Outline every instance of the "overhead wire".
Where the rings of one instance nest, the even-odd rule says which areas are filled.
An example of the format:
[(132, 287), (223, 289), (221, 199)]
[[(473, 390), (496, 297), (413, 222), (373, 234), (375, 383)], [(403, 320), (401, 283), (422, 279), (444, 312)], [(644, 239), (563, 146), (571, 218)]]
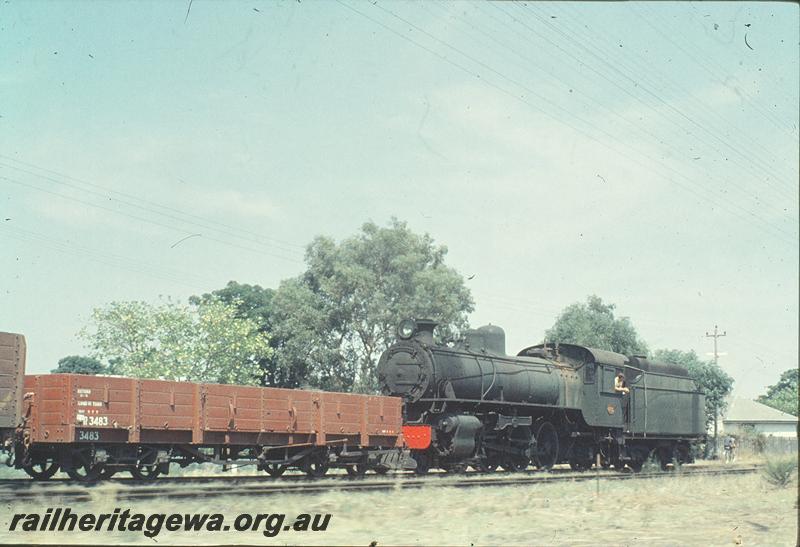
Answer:
[[(744, 101), (762, 114), (765, 119), (771, 121), (777, 129), (784, 131), (790, 135), (794, 140), (798, 140), (798, 126), (790, 127), (788, 121), (770, 110), (763, 107), (749, 91), (745, 88), (740, 90)], [(707, 47), (699, 48), (705, 53), (704, 57), (708, 64), (707, 71), (711, 74), (715, 69), (708, 68), (714, 66), (721, 71), (719, 74), (725, 75), (729, 70), (720, 64), (714, 57), (711, 52), (715, 50), (719, 51), (718, 43), (710, 38), (706, 32), (707, 43), (714, 44), (711, 48)], [(700, 27), (706, 29), (705, 24), (697, 11), (697, 7), (693, 4), (687, 4), (693, 12), (691, 16)], [(686, 37), (677, 27), (670, 27), (668, 30), (677, 37)], [(779, 89), (787, 84), (775, 80), (767, 75), (766, 77), (771, 80), (775, 88)], [(785, 101), (790, 103), (797, 102), (798, 96), (787, 96), (781, 98)], [(661, 31), (662, 36), (668, 37), (670, 33), (665, 33)], [(789, 80), (790, 83), (796, 85), (796, 81)], [(694, 61), (700, 65), (699, 59)], [(646, 14), (648, 10), (642, 9)], [(665, 23), (665, 29), (669, 26)], [(644, 8), (640, 4), (639, 8)]]
[[(161, 222), (145, 217), (132, 214), (131, 213), (75, 197), (63, 194), (16, 179), (0, 175), (0, 179), (12, 184), (14, 184), (32, 189), (58, 197), (62, 199), (82, 204), (111, 213), (114, 215), (120, 215), (135, 220), (170, 230), (179, 232), (185, 235), (189, 235), (186, 229)], [(262, 256), (268, 256), (290, 262), (301, 264), (303, 262), (295, 258), (286, 256), (220, 239), (213, 236), (204, 234), (202, 239), (214, 242), (237, 249), (247, 251)]]
[(210, 279), (196, 273), (172, 269), (160, 264), (154, 264), (101, 250), (94, 249), (32, 231), (3, 224), (0, 228), (0, 236), (27, 242), (33, 242), (65, 254), (75, 256), (114, 268), (142, 275), (180, 285), (195, 290), (206, 290), (212, 283)]
[[(214, 230), (220, 233), (268, 246), (272, 246), (282, 251), (293, 253), (300, 253), (304, 246), (264, 236), (252, 231), (236, 227), (211, 219), (168, 206), (127, 193), (113, 190), (101, 185), (67, 175), (1, 154), (0, 158), (8, 160), (40, 170), (61, 178), (77, 182), (76, 184), (14, 166), (7, 163), (0, 162), (0, 167), (4, 166), (57, 184), (102, 197), (105, 199), (111, 196), (123, 196), (114, 198), (119, 202), (134, 208), (191, 225)], [(84, 189), (78, 184), (82, 184), (89, 187)], [(240, 234), (250, 235), (255, 237), (246, 237)], [(181, 215), (189, 218), (183, 218), (175, 215)], [(96, 188), (96, 191), (89, 188)]]
[[(570, 91), (576, 91), (571, 94), (571, 99), (576, 95), (586, 97), (596, 105), (627, 124), (636, 132), (641, 132), (651, 137), (657, 141), (661, 141), (661, 138), (645, 128), (642, 124), (638, 124), (623, 116), (613, 108), (609, 108), (604, 104), (584, 94), (581, 90), (579, 85), (569, 83), (560, 78), (551, 71), (537, 65), (530, 57), (523, 54), (516, 48), (503, 44), (496, 38), (483, 31), (479, 28), (464, 20), (463, 16), (456, 18), (469, 25), (472, 29), (489, 38), (496, 43), (503, 45), (512, 53), (521, 58), (526, 59), (542, 72), (570, 87)], [(762, 197), (758, 194), (751, 194), (751, 197), (760, 201)], [(781, 210), (772, 206), (773, 211), (779, 215), (783, 213)], [(492, 14), (486, 13), (489, 17), (505, 25), (505, 23), (496, 19)], [(601, 72), (599, 75), (613, 84), (616, 83), (605, 77)], [(673, 145), (668, 145), (664, 142), (665, 146), (677, 150)], [(438, 5), (439, 8), (446, 9), (446, 6)], [(715, 179), (712, 174), (708, 178)], [(578, 57), (572, 57), (579, 61)], [(632, 93), (631, 97), (636, 98)], [(553, 45), (557, 45), (548, 40)], [(523, 71), (528, 69), (523, 67)]]
[[(616, 64), (587, 47), (576, 36), (570, 36), (568, 31), (556, 26), (549, 19), (540, 17), (534, 13), (535, 18), (565, 38), (588, 55), (596, 59), (621, 78), (629, 82), (681, 118), (710, 137), (744, 158), (745, 162), (734, 161), (740, 168), (749, 172), (758, 178), (762, 177), (767, 170), (771, 170), (770, 166), (764, 163), (757, 157), (750, 157), (713, 132), (662, 97), (658, 93), (642, 83), (642, 79), (639, 75), (635, 78), (620, 70)], [(608, 81), (636, 100), (641, 101), (627, 87), (623, 86), (616, 80), (608, 78), (599, 70), (584, 60), (583, 64), (602, 78)], [(681, 130), (685, 131), (684, 126), (658, 109), (651, 109), (654, 113), (658, 114), (669, 123), (674, 124)], [(529, 30), (541, 35), (538, 31), (515, 17), (499, 6), (494, 5), (495, 8), (506, 13), (519, 23)], [(753, 193), (748, 189), (735, 182), (729, 182), (757, 200), (761, 199), (758, 193)], [(728, 159), (718, 146), (706, 141), (706, 144), (719, 153), (723, 159)], [(519, 8), (526, 9), (526, 13), (531, 13), (532, 7), (526, 5)], [(750, 162), (754, 164), (761, 164), (760, 171), (751, 167)], [(775, 179), (780, 180), (780, 175), (770, 172)], [(565, 49), (555, 45), (561, 50), (571, 56)]]
[[(526, 98), (524, 94), (519, 95), (482, 77), (481, 73), (473, 70), (432, 49), (346, 3), (341, 0), (335, 0), (342, 6), (375, 23), (401, 38), (426, 51), (455, 67), (480, 80), (485, 84), (523, 103), (549, 117), (571, 128), (589, 139), (618, 154), (645, 167), (650, 166), (642, 160), (631, 156), (588, 132), (554, 115)], [(780, 228), (771, 225), (752, 212), (725, 198), (715, 195), (711, 198), (700, 193), (692, 186), (693, 182), (687, 176), (653, 157), (643, 154), (646, 158), (683, 178), (688, 180), (688, 185), (659, 173), (661, 177), (704, 201), (709, 201), (732, 214), (731, 210), (721, 206), (721, 201), (751, 217), (762, 225), (761, 229), (770, 232), (772, 236), (790, 244), (795, 244), (794, 235)], [(481, 66), (546, 103), (564, 112), (569, 116), (573, 115), (546, 97), (458, 49), (391, 11), (377, 4), (370, 5), (385, 12), (435, 41), (456, 52), (465, 58)], [(614, 136), (593, 124), (577, 118), (610, 140), (617, 140)]]
[[(632, 48), (610, 48), (605, 44), (606, 36), (601, 37), (591, 31), (589, 25), (577, 26), (562, 22), (570, 21), (571, 13), (567, 11), (568, 6), (561, 6), (561, 9), (548, 10), (561, 15), (562, 25), (566, 32), (571, 32), (581, 42), (580, 38), (587, 37), (591, 39), (598, 53), (602, 52), (606, 59), (613, 59), (613, 65), (618, 69), (625, 69), (629, 72), (637, 74), (637, 78), (647, 81), (651, 87), (661, 90), (678, 90), (686, 100), (698, 108), (692, 109), (687, 105), (686, 110), (691, 113), (694, 119), (713, 118), (714, 122), (730, 129), (724, 137), (728, 140), (738, 142), (740, 133), (731, 125), (731, 121), (736, 121), (739, 117), (725, 117), (715, 108), (707, 104), (675, 80), (662, 77), (662, 72), (657, 70)], [(740, 141), (739, 146), (745, 146), (754, 150), (758, 159), (765, 158), (771, 158), (772, 162), (782, 167), (787, 167), (791, 165), (774, 155), (775, 149), (764, 146), (756, 135), (749, 134), (746, 142)], [(540, 8), (540, 20), (544, 19), (544, 14)], [(780, 179), (779, 174), (775, 173), (776, 181)], [(749, 155), (744, 159), (753, 159)], [(771, 186), (770, 190), (779, 190)], [(716, 131), (721, 132), (718, 125)]]

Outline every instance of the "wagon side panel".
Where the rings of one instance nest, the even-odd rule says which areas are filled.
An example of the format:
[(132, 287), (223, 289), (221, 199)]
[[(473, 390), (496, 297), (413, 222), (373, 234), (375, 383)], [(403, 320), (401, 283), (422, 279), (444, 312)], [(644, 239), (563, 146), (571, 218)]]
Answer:
[(193, 439), (193, 432), (197, 418), (196, 397), (197, 384), (192, 383), (144, 379), (138, 381), (137, 401), (133, 408), (138, 408), (137, 423), (139, 442), (144, 443), (191, 443)]
[(0, 429), (8, 428), (12, 429), (19, 425), (21, 420), (26, 351), (25, 339), (23, 335), (1, 332), (0, 337)]

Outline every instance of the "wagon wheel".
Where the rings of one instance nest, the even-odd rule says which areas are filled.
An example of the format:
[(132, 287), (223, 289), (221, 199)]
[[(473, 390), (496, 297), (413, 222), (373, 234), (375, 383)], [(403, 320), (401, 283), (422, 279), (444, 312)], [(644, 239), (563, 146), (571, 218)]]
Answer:
[(53, 460), (48, 458), (46, 460), (34, 463), (24, 466), (25, 472), (35, 480), (46, 480), (52, 477), (59, 469), (58, 463)]
[(346, 466), (347, 474), (351, 477), (361, 477), (365, 475), (367, 470), (366, 464), (354, 464)]
[(116, 473), (117, 469), (106, 466), (107, 467), (104, 467), (100, 474), (98, 478), (101, 480), (104, 480), (112, 478)]
[(534, 459), (537, 466), (541, 469), (547, 470), (557, 463), (558, 458), (559, 442), (555, 426), (549, 422), (544, 422), (538, 429), (536, 437), (536, 445)]
[(326, 457), (326, 453), (322, 452), (318, 452), (310, 455), (306, 458), (302, 466), (303, 470), (309, 477), (316, 478), (320, 478), (326, 475), (329, 468), (329, 464)]
[(156, 479), (161, 473), (158, 465), (154, 464), (139, 463), (139, 464), (128, 469), (133, 478), (140, 481), (147, 481)]
[(381, 475), (385, 475), (389, 472), (389, 468), (383, 467), (376, 467), (374, 470), (376, 474)]
[(72, 455), (72, 464), (71, 468), (66, 470), (67, 475), (73, 480), (83, 482), (90, 482), (98, 479), (104, 468), (104, 465), (92, 463), (86, 453), (82, 451), (75, 451)]
[(263, 468), (272, 478), (277, 478), (283, 475), (287, 469), (287, 466), (279, 464), (266, 464)]

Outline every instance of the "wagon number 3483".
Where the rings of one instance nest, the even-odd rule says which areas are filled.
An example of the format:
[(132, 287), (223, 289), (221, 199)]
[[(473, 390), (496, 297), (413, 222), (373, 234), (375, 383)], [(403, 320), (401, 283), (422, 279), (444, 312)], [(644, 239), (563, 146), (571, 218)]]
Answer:
[(82, 430), (78, 432), (78, 441), (100, 441), (100, 433), (97, 431), (86, 431)]

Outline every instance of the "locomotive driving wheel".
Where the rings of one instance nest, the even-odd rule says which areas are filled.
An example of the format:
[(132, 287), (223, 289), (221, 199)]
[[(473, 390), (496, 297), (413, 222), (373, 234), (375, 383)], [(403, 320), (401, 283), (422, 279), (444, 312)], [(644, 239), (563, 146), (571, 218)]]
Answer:
[(533, 441), (531, 430), (528, 426), (519, 426), (512, 429), (508, 436), (507, 443), (507, 453), (504, 454), (499, 464), (503, 469), (509, 472), (515, 472), (524, 471), (530, 465), (530, 451)]
[(476, 466), (476, 470), (486, 473), (492, 472), (496, 471), (499, 465), (499, 460), (495, 454), (489, 453), (488, 455), (484, 455), (479, 461)]
[(536, 445), (534, 459), (535, 464), (541, 469), (549, 470), (552, 466), (556, 464), (558, 459), (559, 441), (555, 426), (549, 422), (543, 422), (538, 428), (536, 436)]

